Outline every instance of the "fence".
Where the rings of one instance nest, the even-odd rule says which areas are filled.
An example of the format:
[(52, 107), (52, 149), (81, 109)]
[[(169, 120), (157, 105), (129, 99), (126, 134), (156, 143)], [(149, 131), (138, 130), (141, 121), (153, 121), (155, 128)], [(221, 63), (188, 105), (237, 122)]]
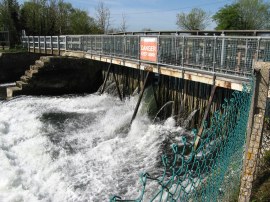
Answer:
[[(173, 68), (182, 68), (186, 67), (195, 71), (197, 70), (214, 73), (222, 76), (231, 75), (246, 78), (250, 77), (253, 70), (254, 61), (270, 61), (270, 37), (243, 37), (221, 36), (185, 36), (159, 35), (157, 36), (147, 36), (157, 38), (157, 60), (154, 64), (169, 66)], [(71, 51), (84, 51), (90, 54), (94, 54), (143, 62), (147, 62), (140, 59), (140, 41), (142, 36), (136, 35), (81, 35), (79, 36), (73, 35), (67, 36), (30, 36), (22, 38), (24, 46), (34, 50), (45, 51)]]
[[(171, 153), (163, 154), (162, 161), (164, 169), (157, 176), (153, 176), (147, 173), (141, 175), (142, 190), (140, 196), (136, 199), (122, 199), (117, 196), (111, 197), (111, 202), (122, 201), (132, 201), (136, 202), (147, 201), (168, 201), (172, 202), (181, 201), (232, 201), (238, 198), (238, 194), (240, 181), (247, 124), (253, 88), (253, 82), (248, 86), (246, 86), (242, 92), (235, 91), (231, 99), (225, 101), (220, 111), (216, 111), (212, 117), (210, 127), (205, 129), (202, 135), (201, 142), (197, 150), (194, 150), (194, 141), (189, 142), (184, 136), (180, 136), (182, 139), (182, 144), (173, 144)], [(194, 140), (196, 139), (196, 131), (192, 131), (195, 135)]]

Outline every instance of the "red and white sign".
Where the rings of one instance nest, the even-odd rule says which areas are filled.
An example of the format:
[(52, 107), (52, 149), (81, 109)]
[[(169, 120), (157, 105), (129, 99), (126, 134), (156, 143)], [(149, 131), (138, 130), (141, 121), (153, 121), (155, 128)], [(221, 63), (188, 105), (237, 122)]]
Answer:
[(140, 59), (142, 60), (154, 62), (157, 62), (157, 53), (158, 48), (157, 37), (141, 37), (140, 40)]

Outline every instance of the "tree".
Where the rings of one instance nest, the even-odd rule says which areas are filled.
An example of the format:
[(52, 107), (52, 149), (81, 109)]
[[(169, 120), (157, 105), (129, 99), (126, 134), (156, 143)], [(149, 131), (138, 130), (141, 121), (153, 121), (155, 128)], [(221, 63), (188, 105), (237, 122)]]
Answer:
[(17, 1), (15, 0), (0, 0), (0, 31), (1, 29), (9, 32), (10, 45), (12, 46), (20, 41), (20, 32), (21, 28), (20, 28), (19, 9), (19, 5)]
[(251, 30), (255, 30), (266, 29), (270, 28), (270, 3), (264, 3), (263, 0), (237, 0), (236, 2), (230, 5), (226, 5), (217, 12), (213, 17), (213, 19), (217, 22), (217, 26), (216, 29), (220, 29)]
[(119, 30), (121, 31), (119, 32), (126, 32), (127, 30), (128, 25), (127, 27), (126, 17), (125, 13), (122, 13), (122, 19)]
[(89, 17), (87, 12), (82, 10), (73, 8), (70, 3), (66, 3), (62, 0), (31, 0), (26, 2), (22, 5), (21, 12), (21, 19), (23, 27), (26, 31), (27, 35), (51, 35), (74, 34), (80, 34), (101, 33), (97, 26), (93, 18)]
[(177, 21), (176, 23), (180, 29), (189, 30), (203, 30), (208, 26), (210, 18), (210, 15), (203, 10), (199, 8), (193, 8), (190, 13), (187, 14), (182, 12), (182, 13), (177, 14)]
[(96, 8), (96, 18), (97, 24), (100, 29), (102, 32), (103, 33), (107, 33), (109, 29), (110, 25), (110, 11), (108, 7), (106, 7), (103, 1), (99, 1), (98, 6)]
[(270, 23), (270, 3), (264, 3), (263, 0), (240, 0), (238, 1), (239, 5), (239, 14), (242, 21), (245, 29), (265, 29), (269, 28)]
[(217, 22), (217, 26), (216, 29), (219, 30), (231, 30), (244, 29), (243, 24), (241, 21), (241, 18), (239, 12), (239, 4), (233, 4), (231, 5), (226, 5), (222, 8), (214, 15), (212, 16), (213, 20)]

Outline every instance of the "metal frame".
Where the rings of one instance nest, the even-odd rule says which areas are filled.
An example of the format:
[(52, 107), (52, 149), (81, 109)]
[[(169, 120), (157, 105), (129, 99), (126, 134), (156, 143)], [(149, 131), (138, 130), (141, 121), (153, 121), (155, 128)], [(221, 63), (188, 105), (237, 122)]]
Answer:
[(253, 71), (253, 65), (255, 61), (270, 61), (270, 37), (242, 36), (192, 36), (170, 35), (149, 35), (150, 38), (154, 36), (158, 38), (158, 59), (156, 63), (140, 60), (140, 37), (148, 37), (144, 35), (68, 35), (64, 36), (52, 36), (48, 37), (44, 36), (29, 36), (22, 37), (23, 46), (28, 46), (28, 49), (34, 49), (34, 51), (42, 49), (48, 49), (52, 51), (81, 51), (96, 55), (133, 61), (140, 63), (154, 64), (160, 66), (167, 66), (178, 69), (185, 70), (189, 70), (200, 73), (205, 73), (209, 75), (220, 76), (231, 78), (238, 78), (245, 80), (250, 77)]

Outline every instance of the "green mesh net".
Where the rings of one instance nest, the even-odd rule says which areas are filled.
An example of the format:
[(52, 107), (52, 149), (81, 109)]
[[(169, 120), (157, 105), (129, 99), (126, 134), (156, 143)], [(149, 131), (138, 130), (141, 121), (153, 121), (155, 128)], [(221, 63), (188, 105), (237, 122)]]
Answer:
[(198, 148), (194, 151), (194, 142), (196, 138), (196, 131), (193, 129), (194, 137), (194, 141), (189, 141), (182, 135), (182, 144), (172, 144), (172, 151), (167, 155), (162, 156), (163, 169), (159, 176), (152, 176), (148, 173), (141, 174), (140, 178), (142, 185), (142, 189), (137, 199), (121, 199), (121, 197), (115, 196), (110, 199), (111, 202), (122, 201), (137, 201), (135, 202), (147, 201), (230, 201), (234, 198), (237, 198), (240, 182), (240, 176), (242, 165), (245, 140), (249, 111), (253, 88), (253, 82), (245, 86), (242, 92), (235, 91), (230, 101), (225, 99), (221, 109), (215, 112), (208, 127), (206, 123)]

